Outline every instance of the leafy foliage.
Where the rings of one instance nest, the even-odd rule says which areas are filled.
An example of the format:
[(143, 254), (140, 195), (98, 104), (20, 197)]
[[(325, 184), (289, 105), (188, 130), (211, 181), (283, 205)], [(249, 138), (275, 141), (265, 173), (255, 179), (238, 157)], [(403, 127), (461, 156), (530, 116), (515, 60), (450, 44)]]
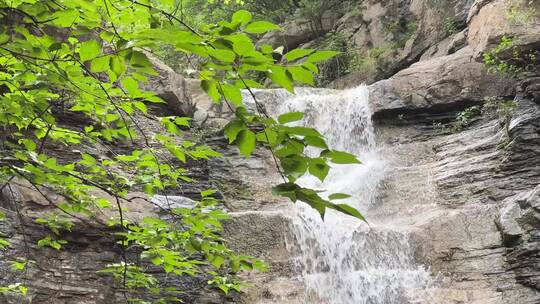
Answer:
[(521, 49), (513, 38), (504, 36), (501, 39), (499, 44), (492, 49), (483, 54), (483, 62), (488, 67), (488, 71), (492, 73), (497, 73), (509, 77), (518, 78), (527, 71), (534, 71), (538, 62), (540, 62), (540, 52), (537, 50), (529, 50)]
[(455, 34), (459, 32), (459, 28), (456, 20), (455, 17), (447, 17), (444, 22), (445, 31), (448, 36)]
[[(270, 22), (258, 21), (247, 11), (237, 11), (230, 19), (211, 24), (200, 24), (197, 31), (176, 15), (177, 1), (119, 0), (2, 0), (0, 4), (1, 25), (0, 44), (0, 127), (7, 136), (4, 150), (0, 151), (0, 174), (28, 182), (40, 194), (44, 188), (57, 194), (63, 199), (55, 202), (42, 195), (58, 212), (36, 220), (52, 232), (37, 242), (39, 246), (60, 250), (67, 242), (61, 236), (83, 220), (91, 219), (102, 210), (112, 209), (117, 215), (101, 225), (104, 230), (115, 231), (114, 240), (122, 251), (122, 260), (102, 270), (118, 279), (123, 289), (134, 302), (146, 289), (162, 302), (173, 300), (180, 291), (157, 280), (143, 265), (150, 264), (171, 275), (192, 276), (202, 273), (209, 276), (209, 283), (225, 292), (240, 289), (241, 284), (228, 274), (242, 270), (265, 269), (264, 263), (251, 257), (237, 255), (225, 246), (221, 236), (221, 221), (227, 218), (219, 209), (212, 191), (203, 191), (191, 208), (164, 208), (167, 219), (149, 216), (138, 222), (130, 222), (125, 215), (125, 204), (131, 200), (129, 193), (142, 190), (147, 196), (143, 198), (151, 207), (153, 195), (166, 193), (193, 181), (184, 165), (190, 161), (204, 161), (221, 155), (210, 147), (187, 140), (179, 127), (189, 126), (189, 117), (163, 117), (159, 119), (161, 130), (151, 137), (140, 124), (140, 118), (147, 115), (147, 104), (164, 102), (154, 93), (141, 88), (155, 73), (148, 55), (166, 46), (178, 53), (199, 58), (196, 66), (202, 87), (216, 103), (223, 102), (235, 109), (236, 117), (224, 130), (229, 142), (236, 144), (243, 155), (249, 157), (258, 146), (270, 149), (285, 182), (275, 188), (275, 193), (291, 199), (305, 202), (324, 215), (326, 207), (363, 219), (358, 211), (344, 204), (336, 204), (332, 200), (344, 198), (343, 194), (330, 195), (330, 200), (323, 199), (313, 190), (296, 186), (295, 181), (306, 173), (324, 180), (332, 164), (359, 163), (353, 155), (329, 149), (321, 134), (315, 129), (286, 125), (301, 118), (299, 113), (284, 114), (275, 120), (263, 112), (250, 112), (243, 105), (241, 90), (246, 89), (257, 102), (250, 88), (264, 86), (254, 80), (263, 73), (276, 84), (294, 93), (294, 83), (313, 84), (317, 63), (334, 57), (337, 52), (308, 50), (290, 52), (284, 63), (277, 63), (274, 58), (278, 51), (267, 45), (256, 46), (251, 37), (280, 28)], [(74, 161), (56, 158), (46, 148), (50, 142), (80, 152), (87, 146), (129, 143), (133, 148), (127, 152), (111, 152), (112, 156), (99, 158), (82, 151)], [(59, 122), (55, 112), (60, 106), (84, 118), (79, 126), (67, 126)], [(25, 286), (15, 284), (2, 288), (2, 292), (19, 291), (26, 294)], [(304, 152), (308, 146), (321, 149), (319, 157), (310, 157)], [(130, 261), (125, 253), (137, 249), (142, 261)], [(2, 249), (10, 245), (2, 238)]]
[(491, 96), (485, 98), (485, 102), (482, 111), (484, 114), (497, 116), (501, 127), (504, 132), (504, 136), (500, 144), (499, 143), (499, 148), (505, 149), (511, 146), (513, 142), (510, 132), (510, 124), (515, 113), (517, 107), (517, 103), (513, 100), (508, 100), (501, 98)]
[(507, 14), (507, 19), (511, 22), (517, 24), (521, 23), (522, 24), (528, 24), (536, 20), (537, 21), (539, 17), (540, 3), (536, 0), (519, 0), (513, 2), (510, 7), (510, 9)]
[(481, 114), (481, 108), (478, 106), (471, 106), (473, 107), (469, 107), (462, 111), (457, 114), (456, 119), (452, 125), (452, 128), (451, 128), (453, 132), (457, 132), (463, 129), (471, 124), (473, 118), (476, 117)]

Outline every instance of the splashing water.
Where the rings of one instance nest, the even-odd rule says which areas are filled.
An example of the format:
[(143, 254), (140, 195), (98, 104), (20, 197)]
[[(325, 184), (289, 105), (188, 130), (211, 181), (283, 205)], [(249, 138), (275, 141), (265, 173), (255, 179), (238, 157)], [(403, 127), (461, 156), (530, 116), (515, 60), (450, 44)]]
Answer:
[[(318, 212), (301, 202), (297, 202), (293, 223), (296, 246), (300, 252), (297, 261), (305, 287), (304, 303), (345, 304), (384, 304), (421, 303), (417, 296), (430, 285), (431, 279), (429, 271), (415, 262), (415, 247), (408, 232), (376, 225), (372, 222), (370, 226), (356, 219), (328, 209), (323, 222)], [(282, 102), (277, 110), (278, 114), (293, 111), (305, 112), (304, 120), (300, 123), (315, 128), (323, 134), (331, 148), (345, 151), (355, 154), (362, 161), (362, 165), (335, 165), (324, 183), (311, 176), (304, 177), (298, 182), (303, 186), (323, 190), (328, 194), (342, 192), (354, 195), (346, 203), (364, 212), (372, 205), (376, 204), (378, 187), (385, 175), (388, 166), (375, 143), (375, 135), (368, 103), (368, 89), (363, 86), (351, 90), (327, 92), (315, 91), (301, 91), (294, 97), (279, 96)]]

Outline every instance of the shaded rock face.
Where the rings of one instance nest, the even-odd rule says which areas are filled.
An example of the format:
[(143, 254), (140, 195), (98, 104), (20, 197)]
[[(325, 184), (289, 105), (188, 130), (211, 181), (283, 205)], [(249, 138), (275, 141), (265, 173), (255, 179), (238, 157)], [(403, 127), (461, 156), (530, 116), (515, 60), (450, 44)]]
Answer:
[[(529, 18), (522, 16), (540, 9), (540, 3), (537, 1), (516, 1), (506, 0), (484, 1), (477, 0), (470, 12), (467, 20), (469, 32), (468, 35), (468, 42), (473, 49), (475, 58), (480, 59), (483, 52), (499, 43), (500, 39), (504, 36), (517, 38), (515, 42), (521, 50), (536, 49), (540, 47), (538, 26), (540, 26), (540, 19), (535, 17)], [(510, 11), (515, 11), (517, 16), (508, 15)]]
[(422, 245), (425, 262), (439, 278), (436, 294), (439, 303), (536, 303), (540, 301), (539, 276), (538, 226), (540, 222), (535, 208), (540, 180), (540, 169), (537, 164), (540, 160), (540, 131), (539, 127), (540, 109), (534, 102), (518, 94), (515, 98), (517, 108), (510, 123), (507, 135), (498, 117), (492, 113), (485, 113), (476, 117), (470, 126), (458, 132), (448, 133), (433, 123), (446, 121), (464, 108), (458, 102), (442, 110), (426, 112), (427, 108), (413, 113), (401, 113), (399, 118), (381, 117), (377, 119), (380, 142), (388, 147), (387, 154), (397, 165), (388, 180), (381, 208), (386, 204), (405, 204), (404, 213), (399, 216), (406, 226), (414, 227)]
[[(13, 249), (0, 256), (0, 284), (23, 281), (30, 291), (28, 297), (24, 298), (8, 295), (0, 295), (0, 303), (106, 304), (115, 303), (127, 303), (117, 284), (110, 276), (97, 272), (108, 265), (122, 260), (122, 251), (115, 243), (114, 230), (107, 230), (102, 226), (110, 216), (116, 216), (116, 208), (94, 221), (75, 221), (72, 231), (61, 236), (70, 243), (58, 251), (48, 248), (38, 248), (36, 242), (51, 232), (34, 221), (56, 210), (50, 203), (62, 203), (62, 198), (45, 189), (39, 189), (48, 199), (27, 183), (16, 180), (3, 189), (0, 198), (0, 209), (7, 214), (8, 220), (0, 223), (0, 230), (11, 238)], [(184, 206), (190, 202), (190, 198), (196, 199), (200, 191), (210, 188), (220, 189), (218, 195), (223, 201), (223, 208), (231, 212), (233, 218), (224, 224), (224, 231), (228, 244), (240, 253), (253, 254), (265, 259), (272, 268), (266, 275), (273, 280), (275, 274), (291, 268), (288, 264), (284, 240), (288, 219), (282, 214), (277, 214), (268, 207), (279, 208), (280, 204), (271, 196), (268, 183), (277, 173), (273, 171), (266, 151), (256, 151), (254, 158), (247, 161), (220, 135), (208, 138), (211, 145), (227, 157), (191, 164), (191, 176), (199, 183), (186, 186), (181, 192), (168, 194), (183, 196), (171, 199), (171, 203)], [(234, 294), (226, 295), (207, 287), (207, 278), (198, 276), (177, 278), (173, 283), (186, 293), (181, 296), (186, 303), (238, 303), (242, 298)], [(137, 221), (146, 216), (160, 216), (160, 210), (143, 200), (122, 201), (125, 217), (131, 221)], [(11, 272), (7, 260), (27, 255), (36, 262), (24, 273)], [(96, 146), (92, 153), (107, 158), (105, 147)], [(128, 259), (137, 260), (137, 252), (128, 252)], [(266, 176), (267, 180), (253, 180), (251, 176)], [(158, 277), (170, 283), (172, 279), (156, 273)], [(153, 121), (141, 119), (141, 123), (147, 126)], [(251, 210), (246, 214), (242, 213), (246, 210)]]
[(370, 87), (370, 94), (373, 108), (378, 116), (387, 113), (414, 111), (418, 109), (436, 109), (452, 103), (480, 103), (485, 96), (511, 96), (514, 85), (512, 81), (499, 79), (497, 76), (488, 74), (482, 63), (475, 62), (472, 57), (472, 51), (467, 47), (454, 54), (417, 63), (406, 69), (399, 72), (388, 80), (379, 81)]
[[(426, 51), (419, 62), (372, 86), (370, 100), (374, 109), (381, 143), (389, 147), (388, 154), (399, 166), (389, 179), (383, 204), (407, 204), (407, 211), (403, 221), (414, 228), (422, 246), (425, 262), (439, 278), (436, 298), (442, 303), (536, 303), (540, 302), (538, 231), (539, 220), (536, 205), (538, 186), (540, 182), (540, 140), (538, 96), (538, 75), (530, 75), (518, 82), (487, 73), (481, 61), (482, 54), (497, 44), (504, 35), (514, 37), (517, 45), (524, 49), (538, 49), (539, 32), (533, 29), (538, 19), (526, 24), (511, 24), (507, 16), (509, 8), (523, 3), (519, 1), (476, 1), (467, 16), (467, 29), (457, 34), (462, 37), (446, 39)], [(463, 110), (472, 105), (484, 106), (484, 98), (490, 95), (513, 101), (516, 106), (511, 119), (506, 121), (492, 111), (485, 111), (473, 118), (466, 128), (449, 132), (440, 126), (451, 123)], [(463, 45), (460, 50), (452, 51), (454, 44)], [(400, 184), (407, 179), (405, 187)]]
[(366, 0), (349, 0), (342, 3), (323, 15), (321, 25), (316, 30), (306, 25), (307, 21), (295, 20), (283, 26), (283, 32), (270, 33), (260, 41), (277, 46), (283, 45), (286, 51), (302, 45), (313, 47), (318, 44), (319, 38), (329, 34), (343, 39), (350, 47), (350, 53), (358, 57), (359, 65), (350, 68), (350, 74), (333, 82), (330, 87), (337, 88), (353, 87), (357, 83), (365, 82), (369, 83), (389, 77), (417, 61), (450, 54), (466, 45), (466, 33), (462, 31), (466, 26), (467, 17), (474, 0), (456, 0), (446, 1), (426, 0), (388, 1)]
[(189, 85), (184, 77), (177, 73), (172, 69), (156, 57), (149, 53), (146, 53), (158, 75), (150, 77), (148, 82), (142, 85), (142, 89), (154, 92), (158, 96), (165, 101), (165, 105), (159, 103), (155, 104), (150, 104), (150, 109), (156, 116), (179, 116), (192, 117), (196, 109), (192, 100), (192, 96), (189, 93)]
[(343, 16), (343, 12), (337, 1), (335, 7), (326, 11), (322, 15), (319, 20), (295, 19), (283, 25), (283, 32), (273, 31), (264, 36), (257, 44), (268, 44), (276, 48), (283, 45), (286, 51), (294, 49), (305, 43), (322, 36), (333, 29), (338, 19)]

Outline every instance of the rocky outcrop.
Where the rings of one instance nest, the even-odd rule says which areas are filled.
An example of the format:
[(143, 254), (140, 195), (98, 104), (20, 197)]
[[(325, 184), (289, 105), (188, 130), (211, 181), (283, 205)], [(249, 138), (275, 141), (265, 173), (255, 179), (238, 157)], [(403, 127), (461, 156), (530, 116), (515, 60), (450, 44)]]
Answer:
[(505, 200), (501, 209), (498, 223), (504, 245), (508, 248), (507, 258), (508, 266), (516, 275), (517, 282), (523, 285), (531, 287), (537, 290), (540, 290), (540, 268), (537, 258), (540, 253), (540, 185), (530, 191), (526, 191), (515, 196)]
[(512, 81), (501, 79), (497, 76), (488, 74), (483, 64), (475, 62), (472, 57), (472, 49), (464, 48), (454, 54), (417, 63), (406, 69), (399, 72), (388, 80), (379, 81), (370, 87), (371, 102), (376, 115), (385, 115), (385, 113), (391, 113), (424, 110), (434, 110), (445, 107), (452, 107), (456, 104), (472, 104), (481, 102), (485, 96), (511, 96), (514, 86)]
[(540, 224), (536, 207), (537, 194), (540, 181), (540, 136), (540, 107), (519, 93), (514, 100), (517, 106), (507, 132), (500, 117), (485, 106), (485, 111), (473, 119), (468, 126), (460, 130), (450, 132), (440, 125), (450, 124), (465, 106), (451, 102), (445, 107), (420, 109), (413, 106), (410, 112), (402, 111), (391, 117), (384, 115), (375, 117), (381, 145), (387, 146), (387, 157), (396, 163), (385, 184), (383, 197), (379, 208), (383, 210), (389, 206), (406, 206), (399, 214), (405, 225), (413, 228), (423, 248), (423, 258), (435, 275), (439, 273), (439, 282), (432, 303), (537, 303), (540, 299), (540, 290), (538, 286), (538, 228)]
[(149, 81), (142, 84), (142, 89), (153, 92), (167, 103), (166, 104), (154, 103), (150, 104), (150, 110), (153, 110), (153, 113), (158, 116), (169, 116), (173, 115), (187, 117), (192, 117), (196, 109), (192, 100), (192, 96), (188, 90), (188, 84), (185, 78), (173, 70), (159, 59), (152, 54), (146, 53), (158, 75), (149, 77)]
[[(259, 45), (266, 44), (272, 45), (275, 48), (283, 46), (285, 51), (291, 50), (320, 37), (327, 33), (333, 29), (337, 21), (343, 14), (341, 10), (336, 10), (335, 7), (325, 11), (322, 15), (319, 20), (312, 20), (305, 18), (296, 18), (288, 22), (282, 26), (282, 31), (272, 31), (265, 35), (258, 43)], [(338, 6), (337, 1), (334, 6)]]
[(283, 31), (267, 34), (260, 43), (270, 43), (276, 47), (282, 45), (286, 51), (302, 45), (314, 47), (320, 44), (321, 37), (337, 44), (347, 44), (345, 51), (352, 59), (351, 66), (346, 68), (350, 74), (332, 83), (330, 87), (337, 88), (352, 87), (362, 82), (370, 83), (389, 77), (417, 61), (450, 54), (458, 50), (466, 45), (466, 32), (462, 31), (466, 26), (469, 9), (473, 5), (473, 0), (455, 0), (449, 1), (415, 0), (401, 1), (349, 0), (324, 13), (321, 24), (317, 29), (303, 24), (311, 24), (307, 21), (295, 20), (283, 25)]
[(532, 50), (540, 48), (540, 32), (537, 30), (540, 25), (540, 20), (535, 15), (540, 8), (540, 4), (536, 1), (502, 0), (489, 1), (483, 0), (477, 0), (470, 12), (467, 20), (468, 24), (468, 42), (473, 50), (475, 58), (481, 60), (481, 56), (483, 52), (492, 48), (498, 44), (502, 37), (515, 38), (514, 44), (522, 51)]

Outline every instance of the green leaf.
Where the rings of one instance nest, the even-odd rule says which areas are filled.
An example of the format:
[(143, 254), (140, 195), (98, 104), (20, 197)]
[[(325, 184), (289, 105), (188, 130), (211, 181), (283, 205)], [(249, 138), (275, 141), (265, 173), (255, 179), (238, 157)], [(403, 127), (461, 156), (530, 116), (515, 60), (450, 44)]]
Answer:
[(304, 113), (300, 112), (291, 112), (280, 115), (278, 118), (279, 123), (284, 124), (291, 122), (297, 121), (301, 120), (304, 116)]
[[(253, 62), (254, 59), (259, 57), (255, 57), (252, 55), (256, 54), (258, 54), (254, 52), (255, 45), (250, 41), (236, 41), (234, 42), (233, 43), (233, 51), (238, 54), (242, 56), (247, 56), (247, 58), (245, 58), (245, 61)], [(266, 60), (266, 58), (263, 59)]]
[(133, 106), (143, 113), (146, 114), (148, 113), (148, 109), (145, 103), (138, 101), (134, 102), (133, 101)]
[(107, 71), (108, 70), (110, 66), (109, 62), (110, 60), (110, 56), (101, 56), (103, 57), (98, 57), (92, 60), (90, 66), (90, 70), (95, 73)]
[(99, 208), (103, 209), (107, 209), (112, 208), (112, 206), (110, 202), (107, 199), (103, 198), (99, 198), (96, 200), (96, 204)]
[(287, 68), (287, 72), (288, 70), (292, 76), (293, 80), (297, 82), (307, 84), (313, 86), (315, 85), (314, 77), (312, 72), (300, 66), (295, 66)]
[(243, 26), (247, 24), (251, 21), (252, 17), (252, 14), (249, 12), (245, 10), (240, 10), (236, 12), (235, 12), (232, 17), (232, 21), (233, 23), (237, 23)]
[(226, 84), (222, 84), (221, 87), (224, 96), (227, 101), (232, 102), (235, 106), (239, 106), (242, 105), (242, 95), (240, 89), (234, 86)]
[(28, 261), (24, 260), (22, 261), (11, 261), (11, 266), (12, 270), (16, 271), (20, 271), (25, 269), (28, 263)]
[(115, 34), (111, 32), (107, 31), (102, 31), (99, 35), (99, 37), (105, 41), (105, 42), (110, 43), (111, 43), (114, 38), (115, 38)]
[(18, 285), (19, 292), (20, 292), (22, 296), (26, 296), (28, 290), (26, 286), (21, 286), (23, 285), (19, 286)]
[(295, 49), (285, 54), (285, 58), (289, 61), (293, 61), (307, 56), (313, 53), (315, 51), (312, 49)]
[(236, 55), (233, 51), (229, 50), (221, 49), (209, 49), (208, 52), (211, 57), (220, 61), (227, 63), (233, 63), (236, 57)]
[(346, 204), (330, 204), (332, 203), (328, 204), (328, 207), (346, 214), (357, 218), (365, 222), (367, 222), (364, 216), (356, 209)]
[(306, 62), (302, 64), (302, 68), (303, 67), (315, 74), (318, 74), (319, 72), (318, 68), (315, 64), (308, 62)]
[(235, 141), (238, 135), (242, 130), (246, 129), (246, 125), (241, 121), (240, 120), (236, 120), (227, 124), (224, 129), (224, 132), (229, 141), (229, 144)]
[(311, 63), (323, 61), (331, 58), (339, 54), (340, 54), (340, 52), (334, 51), (316, 51), (316, 52), (309, 56), (306, 60), (306, 61)]
[(314, 190), (305, 188), (300, 188), (302, 189), (297, 190), (297, 198), (302, 201), (306, 203), (316, 210), (318, 211), (321, 216), (321, 218), (324, 218), (326, 208), (328, 203), (319, 196)]
[(115, 73), (116, 77), (117, 78), (121, 76), (126, 70), (125, 61), (124, 63), (123, 57), (117, 56), (112, 56), (110, 60), (110, 69)]
[(253, 88), (264, 88), (264, 85), (261, 84), (253, 80), (249, 79), (244, 79), (244, 81), (239, 81), (235, 82), (235, 85), (238, 87), (242, 89)]
[(251, 130), (245, 129), (241, 131), (240, 132), (237, 137), (237, 144), (242, 155), (244, 155), (246, 158), (249, 157), (255, 148), (256, 144), (256, 136)]
[(311, 160), (309, 164), (309, 173), (316, 177), (322, 182), (324, 181), (327, 176), (330, 169), (330, 168), (323, 159), (317, 158)]
[(189, 117), (175, 117), (174, 121), (176, 125), (182, 126), (189, 127), (190, 125), (191, 118)]
[(273, 130), (268, 128), (264, 130), (257, 134), (257, 139), (258, 141), (267, 143), (271, 146), (275, 146), (277, 142), (277, 133)]
[(295, 177), (299, 177), (303, 175), (306, 171), (308, 167), (308, 165), (307, 158), (298, 156), (299, 155), (293, 155), (293, 156), (282, 158), (280, 160), (281, 166), (285, 174), (294, 176)]
[(201, 87), (211, 98), (214, 102), (218, 102), (220, 100), (221, 96), (218, 89), (217, 82), (213, 80), (202, 80), (201, 83)]
[(80, 156), (82, 156), (82, 160), (78, 162), (80, 163), (79, 164), (87, 166), (91, 166), (96, 165), (97, 162), (95, 158), (89, 154), (85, 153), (84, 153)]
[(321, 134), (316, 130), (312, 128), (305, 127), (301, 127), (297, 126), (298, 127), (284, 127), (284, 130), (291, 134), (302, 136), (308, 136), (317, 137), (321, 137)]
[(351, 195), (343, 193), (334, 193), (329, 196), (330, 201), (331, 200), (333, 200), (346, 199), (351, 197)]
[(95, 40), (91, 40), (83, 42), (82, 42), (79, 47), (79, 54), (81, 62), (83, 62), (96, 58), (101, 52), (101, 45)]
[(68, 27), (72, 26), (75, 21), (79, 18), (79, 13), (77, 10), (73, 9), (61, 9), (63, 10), (58, 10), (56, 11), (50, 16), (53, 21), (53, 24), (59, 27)]
[(274, 50), (272, 46), (268, 44), (264, 44), (259, 47), (262, 53), (265, 54), (269, 54), (273, 53)]
[(201, 196), (203, 197), (207, 197), (211, 196), (217, 192), (217, 190), (213, 189), (207, 189), (209, 190), (205, 190), (201, 192)]
[(324, 139), (318, 136), (305, 136), (304, 138), (304, 142), (308, 145), (310, 146), (319, 148), (324, 149), (328, 149), (328, 147)]
[(272, 30), (278, 30), (281, 28), (280, 27), (272, 23), (265, 21), (258, 21), (250, 24), (245, 27), (244, 30), (245, 32), (253, 34), (260, 34), (265, 33)]
[(267, 73), (267, 76), (276, 84), (288, 90), (289, 92), (294, 93), (293, 80), (292, 76), (289, 71), (288, 71), (284, 68), (280, 66), (273, 66), (272, 68), (271, 66), (271, 71)]
[(323, 152), (321, 156), (330, 157), (330, 158), (333, 163), (340, 164), (360, 164), (361, 162), (357, 159), (355, 155), (346, 152), (333, 150), (331, 151)]
[(225, 260), (222, 256), (218, 255), (214, 255), (212, 259), (210, 261), (213, 266), (218, 269), (222, 266), (225, 261)]
[(283, 183), (273, 187), (271, 192), (275, 195), (286, 197), (290, 199), (294, 202), (297, 200), (296, 191), (301, 188), (297, 185), (297, 184), (289, 182), (290, 183)]
[(8, 42), (10, 38), (10, 36), (4, 33), (0, 34), (0, 44), (4, 44)]
[(21, 141), (24, 145), (27, 150), (31, 151), (35, 151), (36, 147), (36, 143), (32, 140), (28, 139), (22, 139)]
[(139, 86), (137, 81), (131, 77), (127, 77), (123, 79), (122, 80), (121, 82), (123, 86), (130, 94), (135, 94), (133, 93), (140, 91), (138, 90), (138, 86)]
[(130, 61), (130, 65), (134, 67), (141, 68), (151, 68), (152, 65), (148, 58), (144, 53), (137, 51), (133, 51), (131, 52)]

